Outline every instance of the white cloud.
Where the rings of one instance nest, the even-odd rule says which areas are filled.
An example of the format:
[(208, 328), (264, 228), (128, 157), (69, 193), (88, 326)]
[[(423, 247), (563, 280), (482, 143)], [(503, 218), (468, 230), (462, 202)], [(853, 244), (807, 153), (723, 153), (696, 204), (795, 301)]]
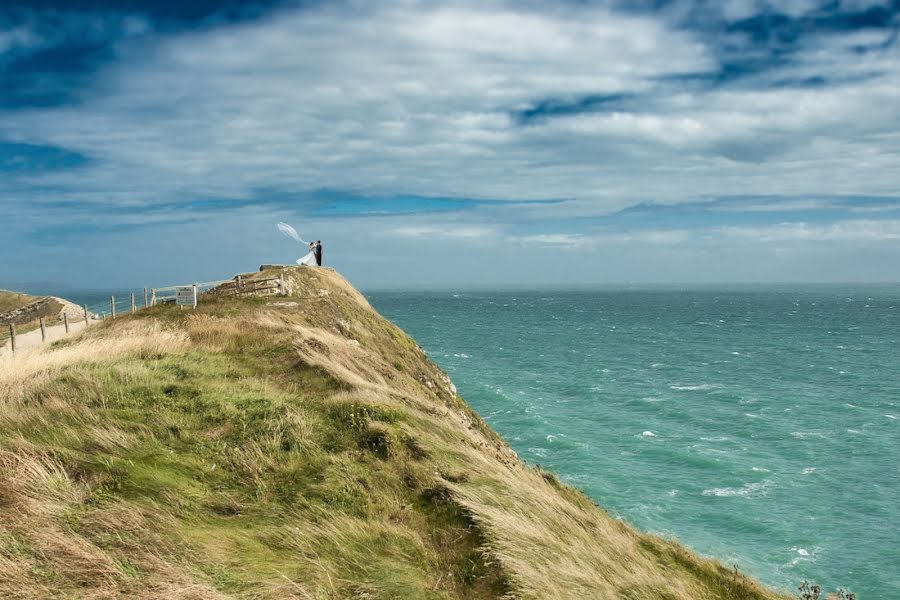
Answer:
[[(86, 173), (42, 175), (41, 182), (72, 188), (75, 201), (146, 202), (204, 196), (246, 198), (262, 187), (299, 191), (328, 187), (387, 194), (404, 193), (492, 198), (575, 198), (586, 215), (607, 212), (649, 197), (665, 203), (733, 193), (776, 195), (824, 193), (891, 194), (898, 182), (891, 165), (900, 147), (896, 115), (900, 114), (900, 61), (894, 52), (856, 57), (836, 35), (816, 36), (791, 67), (770, 75), (756, 88), (679, 92), (659, 83), (660, 77), (716, 69), (714, 57), (700, 40), (651, 18), (582, 7), (539, 12), (498, 3), (461, 3), (442, 7), (407, 1), (370, 6), (359, 3), (280, 13), (268, 20), (118, 46), (120, 62), (99, 73), (90, 103), (0, 118), (0, 130), (12, 138), (71, 147), (97, 159)], [(547, 98), (576, 99), (586, 94), (647, 93), (630, 110), (559, 117), (521, 127), (508, 113)], [(818, 89), (770, 89), (771, 80), (826, 72), (835, 76), (875, 71), (879, 78)]]
[[(280, 14), (269, 20), (169, 38), (118, 47), (123, 61), (101, 72), (96, 81), (97, 96), (81, 106), (31, 112), (0, 120), (0, 130), (13, 137), (75, 148), (98, 158), (89, 175), (52, 175), (53, 181), (78, 187), (82, 201), (145, 200), (186, 194), (244, 197), (260, 186), (296, 189), (339, 187), (379, 192), (511, 198), (570, 197), (590, 187), (585, 157), (575, 163), (578, 171), (563, 180), (545, 177), (532, 166), (552, 156), (549, 147), (529, 147), (529, 134), (510, 120), (509, 110), (548, 98), (649, 90), (655, 77), (714, 68), (712, 58), (698, 41), (648, 17), (626, 16), (599, 9), (547, 14), (495, 4), (467, 4), (438, 8), (416, 2), (392, 3), (373, 8), (358, 4), (349, 10), (333, 6)], [(565, 134), (551, 133), (554, 143), (565, 143)]]
[(470, 241), (475, 240), (488, 241), (499, 232), (495, 227), (475, 225), (427, 225), (423, 224), (395, 227), (379, 230), (376, 235), (383, 238), (404, 238), (438, 240), (461, 240)]
[(574, 249), (582, 248), (595, 242), (591, 237), (579, 234), (543, 234), (520, 236), (507, 236), (505, 241), (518, 245), (527, 246), (552, 247)]
[(28, 28), (24, 27), (18, 27), (5, 31), (0, 31), (0, 60), (4, 53), (16, 48), (28, 48), (38, 46), (41, 42), (41, 38)]
[(894, 242), (900, 239), (900, 220), (846, 220), (828, 224), (788, 223), (760, 227), (740, 226), (716, 228), (715, 232), (724, 237), (742, 241), (759, 243), (782, 242), (803, 242), (826, 243), (840, 242), (869, 243)]

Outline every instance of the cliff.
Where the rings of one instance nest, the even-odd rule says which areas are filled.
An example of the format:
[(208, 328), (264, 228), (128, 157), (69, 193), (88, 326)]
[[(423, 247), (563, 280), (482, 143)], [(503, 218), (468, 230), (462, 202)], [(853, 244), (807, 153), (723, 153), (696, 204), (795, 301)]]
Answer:
[(205, 298), (194, 312), (165, 304), (98, 325), (51, 345), (0, 362), (0, 598), (412, 598), (773, 599), (782, 597), (713, 561), (702, 559), (675, 543), (644, 534), (607, 515), (580, 492), (559, 482), (553, 475), (527, 465), (458, 397), (452, 384), (408, 336), (377, 314), (345, 280), (328, 269), (296, 268), (245, 276), (282, 277), (287, 297)]

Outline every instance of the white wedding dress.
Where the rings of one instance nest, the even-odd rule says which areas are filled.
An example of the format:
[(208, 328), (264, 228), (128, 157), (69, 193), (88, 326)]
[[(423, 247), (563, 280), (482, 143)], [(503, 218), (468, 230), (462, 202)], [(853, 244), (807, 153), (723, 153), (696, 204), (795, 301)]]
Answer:
[(299, 265), (312, 266), (317, 266), (314, 251), (311, 251), (306, 255), (295, 262)]

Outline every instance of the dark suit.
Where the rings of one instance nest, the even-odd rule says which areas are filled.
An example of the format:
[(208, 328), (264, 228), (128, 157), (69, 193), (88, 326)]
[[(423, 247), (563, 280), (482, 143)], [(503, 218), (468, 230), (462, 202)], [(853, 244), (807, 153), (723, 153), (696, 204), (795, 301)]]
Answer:
[(320, 266), (322, 265), (322, 245), (320, 244), (316, 244), (314, 252), (315, 252), (315, 257), (317, 265)]

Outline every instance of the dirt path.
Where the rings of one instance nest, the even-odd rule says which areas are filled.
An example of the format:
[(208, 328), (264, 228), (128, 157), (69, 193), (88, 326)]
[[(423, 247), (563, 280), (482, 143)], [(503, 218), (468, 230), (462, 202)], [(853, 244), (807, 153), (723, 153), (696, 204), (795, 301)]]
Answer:
[[(42, 345), (42, 338), (40, 329), (39, 329), (16, 335), (16, 345), (17, 351), (36, 347)], [(66, 336), (64, 324), (46, 326), (47, 338), (44, 343), (49, 343)], [(10, 340), (6, 339), (0, 345), (0, 357), (11, 355)], [(77, 332), (84, 328), (86, 322), (80, 321), (78, 322), (70, 322), (69, 327), (71, 333)]]

